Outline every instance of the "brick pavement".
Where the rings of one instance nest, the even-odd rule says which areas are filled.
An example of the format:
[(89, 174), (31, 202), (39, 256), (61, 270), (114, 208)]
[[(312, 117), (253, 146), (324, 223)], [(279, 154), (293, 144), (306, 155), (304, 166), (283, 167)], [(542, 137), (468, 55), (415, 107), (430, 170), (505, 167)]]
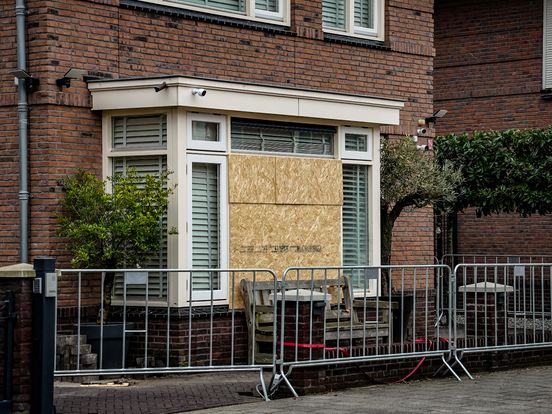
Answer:
[(271, 413), (317, 414), (378, 413), (384, 414), (393, 413), (486, 413), (515, 414), (528, 412), (532, 414), (552, 412), (552, 366), (541, 367), (480, 374), (473, 382), (467, 379), (461, 382), (448, 378), (414, 381), (402, 384), (380, 385), (353, 389), (321, 395), (304, 396), (297, 400), (288, 398), (269, 402), (261, 402), (197, 411), (198, 414), (228, 414)]
[(57, 414), (167, 414), (212, 407), (256, 401), (260, 399), (254, 392), (255, 385), (259, 382), (257, 373), (244, 372), (229, 374), (224, 373), (216, 374), (191, 374), (159, 378), (151, 378), (139, 380), (133, 379), (127, 380), (129, 387), (95, 386), (82, 386), (78, 383), (56, 382), (54, 396)]

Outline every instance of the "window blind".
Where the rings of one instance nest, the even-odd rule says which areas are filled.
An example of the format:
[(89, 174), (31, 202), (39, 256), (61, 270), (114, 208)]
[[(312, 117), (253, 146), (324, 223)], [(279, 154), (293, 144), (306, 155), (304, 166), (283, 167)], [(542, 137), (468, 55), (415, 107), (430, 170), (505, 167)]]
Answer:
[(122, 149), (128, 149), (148, 147), (166, 148), (167, 142), (167, 117), (164, 115), (139, 116), (112, 117), (112, 142), (113, 148)]
[(279, 12), (278, 8), (279, 4), (278, 0), (256, 0), (255, 2), (255, 6), (256, 10), (260, 10), (274, 12)]
[[(218, 269), (220, 261), (219, 205), (220, 207), (218, 184), (219, 186), (219, 168), (217, 164), (199, 163), (192, 163), (191, 209), (192, 219), (192, 268)], [(216, 273), (202, 272), (194, 272), (192, 276), (192, 290), (220, 290), (220, 275)]]
[[(343, 164), (343, 197), (342, 220), (343, 266), (355, 266), (368, 265), (368, 167), (364, 165)], [(354, 273), (352, 275), (355, 288), (356, 287), (364, 288), (361, 276)]]
[(328, 28), (345, 29), (345, 20), (346, 0), (323, 0), (322, 9), (323, 7), (323, 26)]
[(374, 13), (375, 9), (374, 0), (354, 0), (354, 23), (355, 27), (374, 29)]
[[(148, 175), (159, 177), (161, 173), (167, 170), (166, 156), (161, 156), (129, 157), (121, 157), (113, 159), (113, 175), (120, 174), (124, 174), (128, 168), (135, 168), (139, 178)], [(142, 264), (142, 268), (148, 268), (161, 269), (167, 267), (167, 216), (160, 217), (162, 221), (162, 228), (159, 235), (161, 239), (161, 243), (159, 251), (146, 258)], [(166, 297), (167, 289), (167, 276), (166, 272), (150, 272), (148, 276), (148, 289), (149, 299), (162, 299)], [(146, 288), (140, 285), (127, 285), (127, 297), (144, 297)], [(123, 275), (119, 274), (115, 276), (114, 289), (115, 296), (122, 297), (124, 288), (123, 283)], [(138, 181), (136, 185), (143, 185), (144, 181)]]
[(543, 52), (543, 88), (545, 89), (552, 88), (552, 0), (544, 0), (544, 14), (543, 29), (544, 33)]
[(179, 0), (178, 2), (208, 7), (216, 9), (235, 11), (239, 11), (241, 12), (245, 11), (245, 0)]
[(276, 153), (286, 153), (312, 155), (330, 156), (334, 154), (334, 147), (333, 142), (336, 129), (333, 127), (328, 127), (313, 125), (272, 122), (256, 121), (237, 119), (233, 119), (231, 129), (232, 149), (235, 150)]

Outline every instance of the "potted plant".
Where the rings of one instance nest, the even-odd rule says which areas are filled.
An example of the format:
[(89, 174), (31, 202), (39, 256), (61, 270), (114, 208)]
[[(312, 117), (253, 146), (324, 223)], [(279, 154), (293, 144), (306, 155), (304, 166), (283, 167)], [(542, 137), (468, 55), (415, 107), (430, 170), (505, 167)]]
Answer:
[[(164, 230), (162, 218), (167, 213), (168, 199), (174, 188), (167, 187), (168, 171), (158, 177), (149, 175), (139, 175), (132, 167), (123, 174), (118, 174), (103, 181), (91, 173), (81, 170), (62, 181), (66, 196), (60, 200), (62, 212), (59, 219), (60, 223), (59, 235), (66, 237), (68, 249), (72, 255), (71, 265), (79, 268), (116, 269), (140, 267), (155, 252), (159, 250), (161, 242), (160, 234)], [(123, 330), (122, 323), (115, 329), (109, 324), (115, 272), (106, 272), (103, 287), (103, 299), (97, 319), (98, 328), (103, 330), (104, 339), (114, 335), (122, 338)], [(118, 345), (121, 351), (109, 352), (104, 341), (104, 355), (121, 355), (122, 345)], [(95, 335), (90, 332), (90, 327), (86, 335)], [(108, 368), (104, 357), (104, 367)], [(99, 348), (99, 338), (98, 345), (92, 348)]]

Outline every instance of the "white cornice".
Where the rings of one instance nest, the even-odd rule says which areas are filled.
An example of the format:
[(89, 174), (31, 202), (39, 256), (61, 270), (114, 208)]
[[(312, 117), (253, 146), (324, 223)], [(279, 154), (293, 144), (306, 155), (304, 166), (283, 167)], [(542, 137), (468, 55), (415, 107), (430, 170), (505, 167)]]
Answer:
[[(117, 110), (168, 107), (183, 107), (199, 110), (265, 114), (284, 116), (331, 120), (382, 125), (399, 125), (399, 111), (403, 106), (402, 102), (378, 98), (330, 93), (296, 89), (282, 88), (180, 77), (164, 78), (132, 79), (89, 83), (89, 88), (92, 94), (94, 110)], [(192, 94), (193, 88), (203, 88), (207, 90), (206, 96), (197, 96)], [(166, 88), (156, 93), (154, 87), (166, 82)]]

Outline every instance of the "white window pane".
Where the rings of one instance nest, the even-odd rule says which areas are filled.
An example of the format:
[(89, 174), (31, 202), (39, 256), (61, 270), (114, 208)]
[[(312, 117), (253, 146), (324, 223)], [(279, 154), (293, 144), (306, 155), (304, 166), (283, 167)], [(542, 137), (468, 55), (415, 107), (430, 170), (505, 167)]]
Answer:
[(192, 139), (195, 141), (206, 141), (215, 142), (219, 141), (219, 123), (213, 122), (197, 121), (193, 120), (192, 123)]
[(374, 23), (375, 7), (375, 0), (355, 0), (354, 5), (354, 23), (355, 27), (360, 27), (369, 29), (373, 29), (375, 27)]

